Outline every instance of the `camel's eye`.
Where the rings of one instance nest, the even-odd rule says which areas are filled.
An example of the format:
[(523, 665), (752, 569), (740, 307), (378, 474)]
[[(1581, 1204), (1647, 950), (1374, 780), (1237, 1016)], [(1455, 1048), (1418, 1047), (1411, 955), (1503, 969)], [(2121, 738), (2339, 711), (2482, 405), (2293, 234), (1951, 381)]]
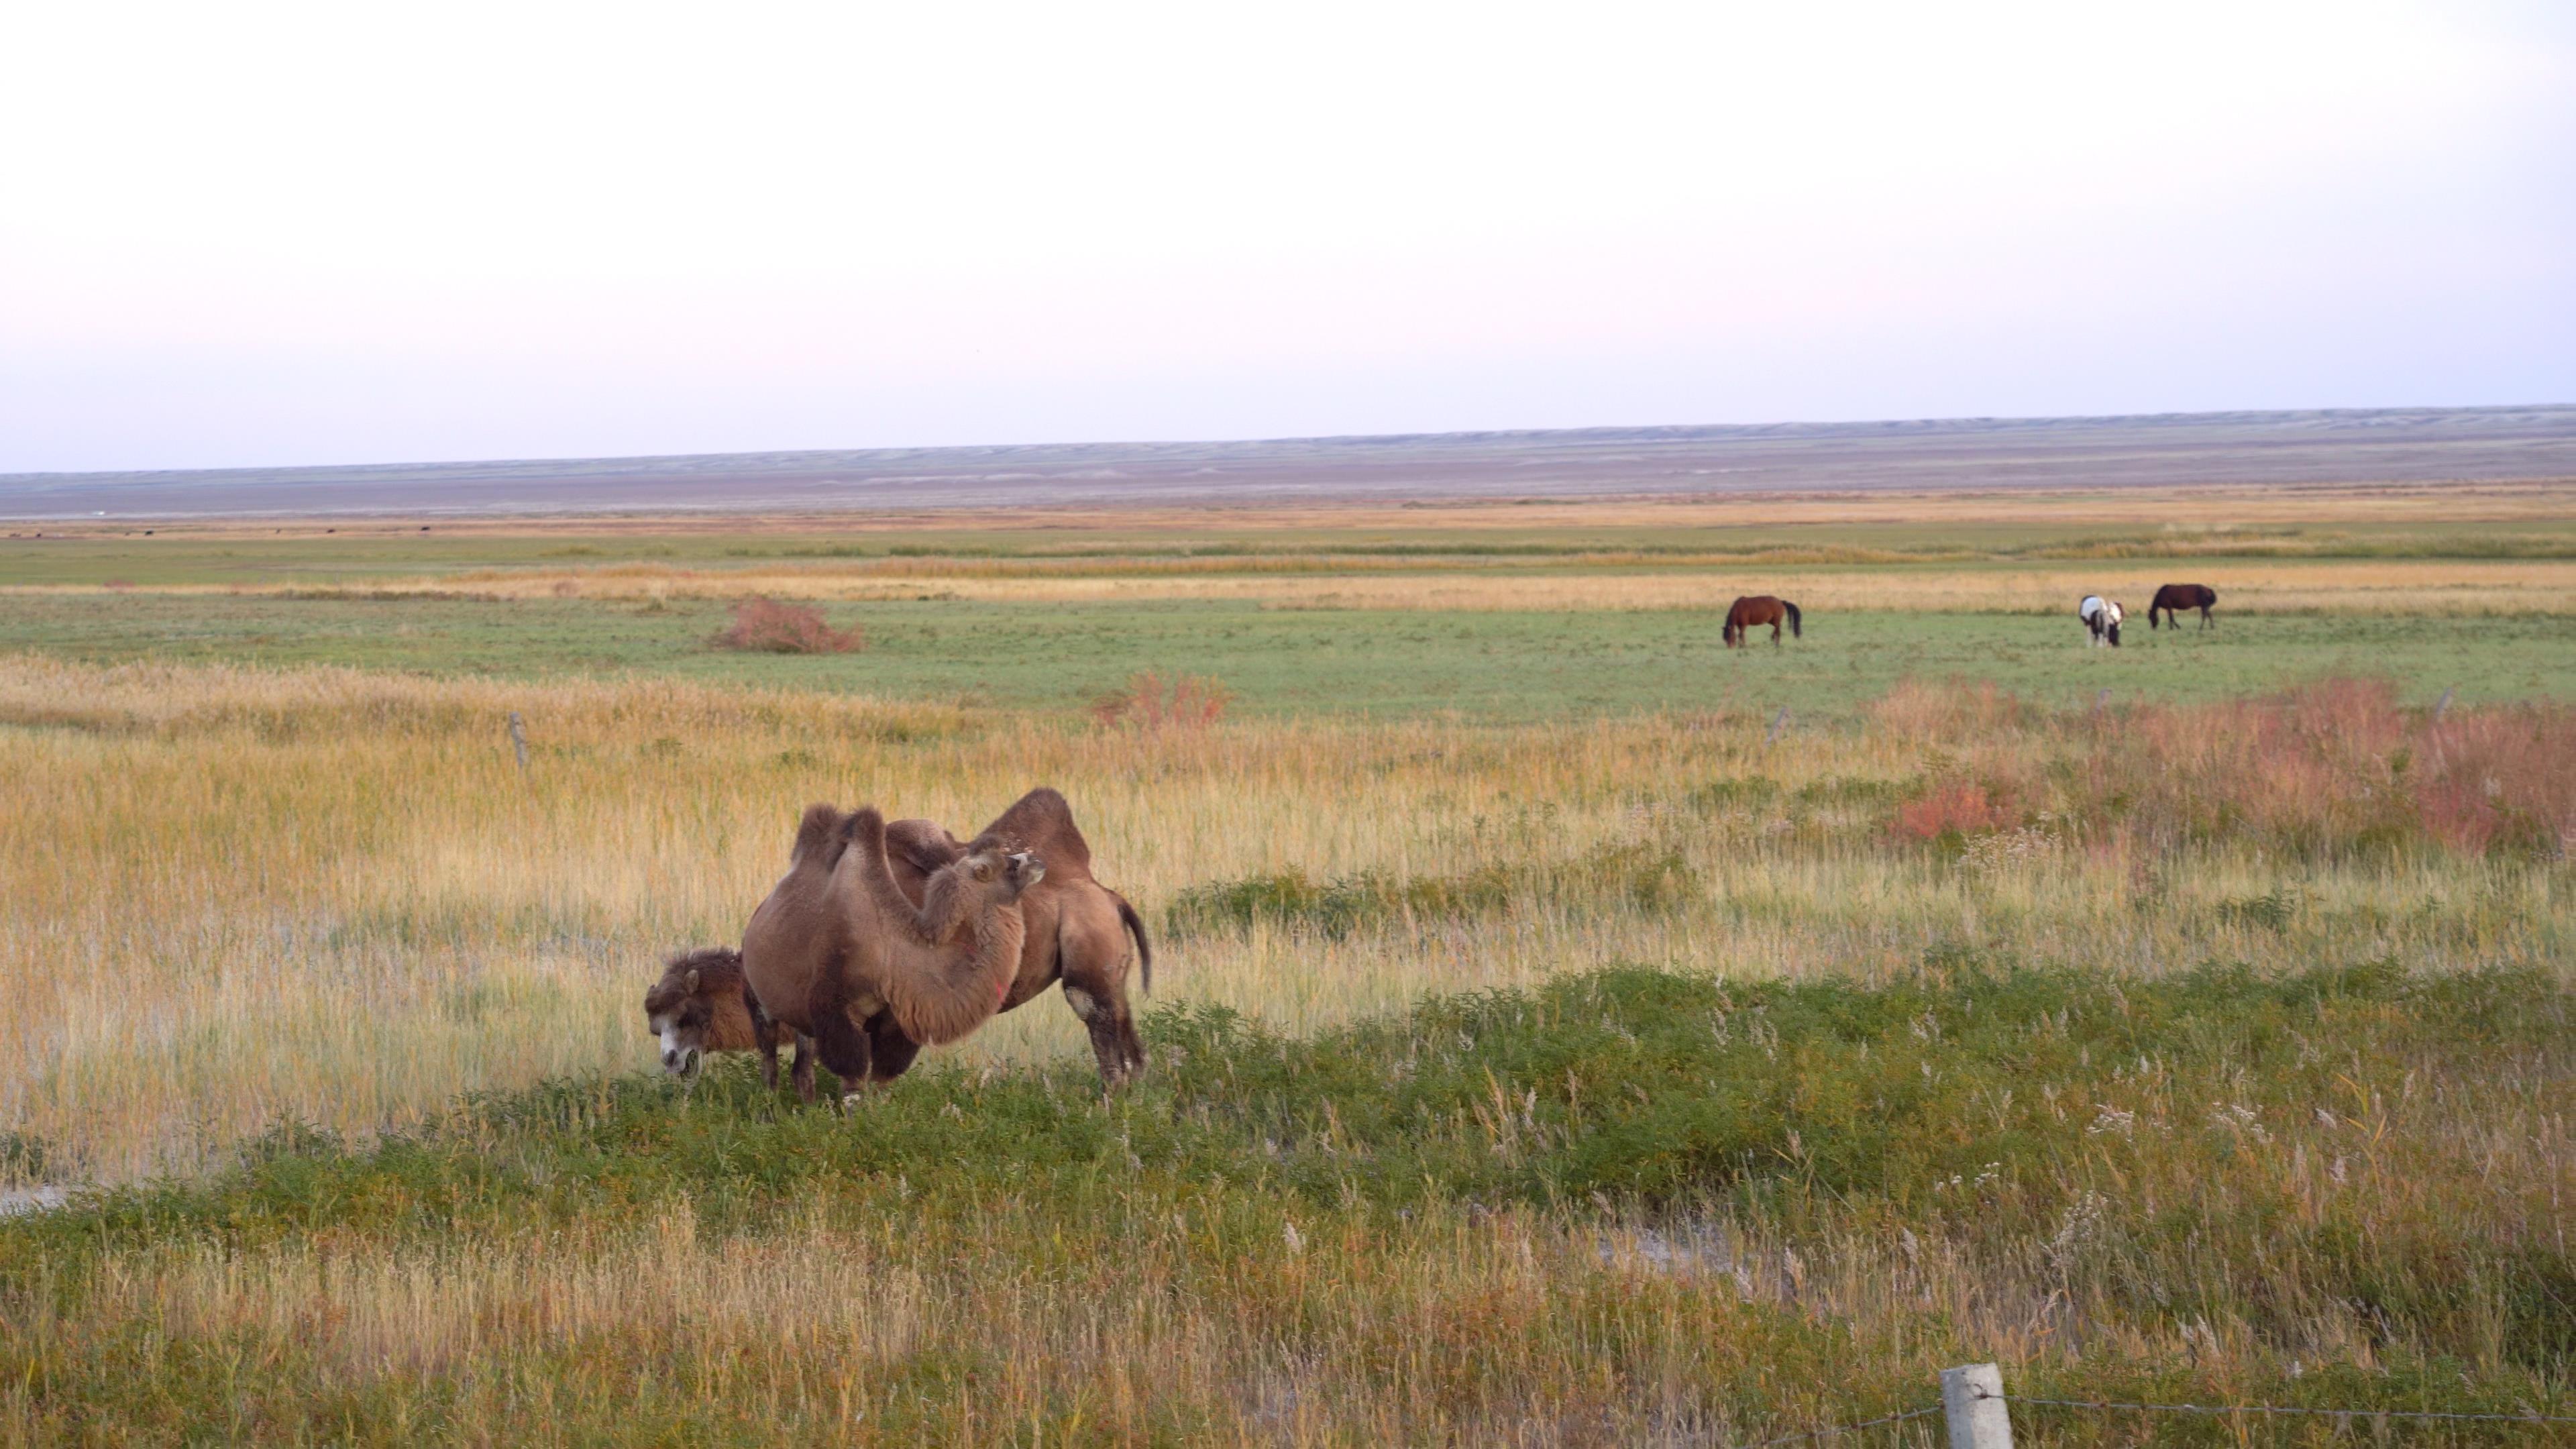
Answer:
[(972, 869), (973, 878), (979, 881), (990, 881), (993, 877), (993, 867), (987, 862), (979, 862)]

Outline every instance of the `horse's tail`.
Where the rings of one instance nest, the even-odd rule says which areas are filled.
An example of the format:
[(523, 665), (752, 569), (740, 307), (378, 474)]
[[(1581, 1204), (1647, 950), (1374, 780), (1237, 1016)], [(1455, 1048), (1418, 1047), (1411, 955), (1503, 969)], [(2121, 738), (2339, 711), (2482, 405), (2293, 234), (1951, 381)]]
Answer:
[(1782, 605), (1786, 612), (1793, 637), (1802, 637), (1802, 616), (1798, 606), (1784, 599)]
[(1153, 958), (1145, 927), (1141, 917), (1124, 897), (1115, 891), (1110, 891), (1124, 926), (1133, 936), (1139, 952), (1141, 980), (1144, 993), (1150, 997), (1152, 977)]

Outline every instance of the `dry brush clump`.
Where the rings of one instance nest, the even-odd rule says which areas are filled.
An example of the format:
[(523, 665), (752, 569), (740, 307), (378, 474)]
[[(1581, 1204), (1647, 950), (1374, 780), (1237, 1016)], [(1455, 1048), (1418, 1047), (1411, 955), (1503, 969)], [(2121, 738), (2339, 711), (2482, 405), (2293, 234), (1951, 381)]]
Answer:
[(816, 608), (780, 602), (767, 596), (755, 596), (736, 605), (730, 623), (710, 640), (715, 647), (740, 651), (793, 654), (826, 654), (855, 652), (865, 648), (864, 631), (856, 625), (835, 631)]
[(1122, 688), (1097, 696), (1088, 709), (1092, 719), (1104, 727), (1128, 726), (1151, 732), (1167, 730), (1204, 730), (1221, 720), (1234, 694), (1216, 678), (1178, 674), (1167, 677), (1158, 671), (1142, 671), (1132, 675)]

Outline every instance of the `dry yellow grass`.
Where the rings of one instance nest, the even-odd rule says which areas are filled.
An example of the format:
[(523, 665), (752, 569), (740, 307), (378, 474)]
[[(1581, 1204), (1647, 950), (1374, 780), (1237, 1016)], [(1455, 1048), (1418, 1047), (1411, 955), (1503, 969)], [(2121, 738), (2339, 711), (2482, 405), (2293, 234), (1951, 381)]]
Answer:
[[(1408, 564), (1395, 568), (1302, 561), (1206, 560), (1154, 564), (990, 565), (933, 560), (759, 565), (717, 571), (646, 563), (423, 575), (366, 586), (405, 595), (614, 601), (779, 599), (852, 602), (935, 598), (1014, 603), (1082, 603), (1181, 600), (1257, 601), (1274, 607), (1433, 612), (1457, 610), (1712, 610), (1751, 590), (1793, 598), (1808, 610), (2060, 614), (2086, 592), (2118, 597), (2141, 615), (2160, 583), (2177, 580), (2207, 583), (2219, 591), (2226, 612), (2458, 616), (2576, 614), (2576, 561), (2189, 559), (1963, 566), (1713, 562), (1698, 567), (1508, 566), (1490, 563)], [(179, 585), (155, 590), (180, 595), (289, 595), (312, 590), (306, 583)], [(6, 592), (61, 595), (102, 592), (87, 586), (23, 586)]]
[[(1870, 844), (1883, 805), (1682, 809), (1689, 791), (1759, 773), (1791, 793), (1812, 781), (1902, 781), (1948, 760), (1940, 741), (1894, 725), (1801, 736), (1794, 750), (1765, 750), (1762, 721), (1708, 716), (1482, 730), (1442, 722), (1247, 724), (1158, 736), (951, 708), (649, 682), (536, 684), (178, 666), (86, 667), (22, 657), (0, 662), (0, 788), (13, 803), (0, 844), (0, 968), (12, 982), (20, 1048), (0, 1064), (0, 1126), (54, 1143), (65, 1171), (105, 1181), (202, 1166), (274, 1120), (301, 1119), (352, 1134), (421, 1119), (460, 1092), (651, 1061), (635, 1003), (664, 950), (731, 939), (783, 864), (796, 810), (811, 798), (872, 802), (967, 829), (1040, 782), (1072, 795), (1107, 879), (1161, 923), (1161, 908), (1190, 886), (1281, 872), (1404, 879), (1579, 860), (1627, 844), (1682, 852), (1696, 893), (1673, 910), (1533, 898), (1484, 917), (1393, 922), (1334, 939), (1264, 926), (1165, 942), (1157, 980), (1163, 999), (1223, 1003), (1297, 1030), (1400, 1005), (1425, 992), (1485, 988), (1618, 961), (1751, 975), (1894, 974), (1939, 940), (1973, 938), (2028, 957), (2138, 972), (2273, 949), (2277, 939), (2214, 908), (2278, 879), (2253, 853), (2211, 852), (2186, 876), (2149, 881), (2123, 858), (2046, 851), (1956, 872)], [(2552, 876), (2450, 862), (2320, 870), (2306, 879), (2309, 949), (2401, 954), (2419, 963), (2522, 962), (2564, 972), (2567, 903)], [(959, 1049), (967, 1060), (1003, 1064), (1081, 1053), (1073, 1019), (1051, 997), (1003, 1019)], [(510, 710), (529, 720), (532, 766), (523, 780), (502, 734)]]

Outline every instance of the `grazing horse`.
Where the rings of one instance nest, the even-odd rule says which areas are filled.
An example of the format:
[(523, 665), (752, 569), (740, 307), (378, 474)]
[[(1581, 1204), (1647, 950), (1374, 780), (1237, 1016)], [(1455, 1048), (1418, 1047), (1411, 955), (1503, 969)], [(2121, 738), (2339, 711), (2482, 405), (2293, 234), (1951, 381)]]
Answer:
[(1772, 629), (1772, 641), (1776, 647), (1781, 641), (1781, 625), (1785, 622), (1792, 634), (1802, 638), (1801, 612), (1796, 604), (1771, 596), (1748, 596), (1736, 598), (1728, 611), (1721, 635), (1728, 648), (1748, 642), (1749, 629), (1768, 624)]
[(2149, 612), (2151, 629), (2158, 627), (2156, 616), (2160, 610), (2164, 615), (2166, 623), (2179, 628), (2178, 611), (2197, 608), (2203, 628), (2211, 627), (2212, 621), (2210, 611), (2218, 596), (2213, 589), (2201, 584), (2167, 584), (2160, 587), (2153, 598)]
[(2079, 603), (2079, 618), (2089, 630), (2091, 646), (2099, 647), (2106, 643), (2113, 648), (2120, 646), (2120, 627), (2125, 614), (2118, 601), (2108, 601), (2099, 596), (2088, 595)]

